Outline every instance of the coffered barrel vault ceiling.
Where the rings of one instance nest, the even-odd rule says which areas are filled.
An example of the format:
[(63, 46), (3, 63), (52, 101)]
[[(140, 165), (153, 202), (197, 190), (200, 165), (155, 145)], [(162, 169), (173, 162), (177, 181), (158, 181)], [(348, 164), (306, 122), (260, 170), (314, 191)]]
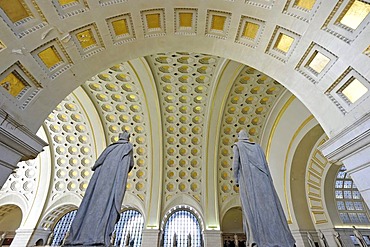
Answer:
[(1, 93), (4, 99), (1, 103), (2, 107), (35, 131), (53, 108), (76, 87), (97, 73), (117, 63), (139, 57), (170, 51), (188, 51), (219, 56), (241, 62), (261, 71), (275, 79), (293, 93), (310, 109), (329, 135), (341, 124), (349, 124), (360, 114), (367, 111), (369, 89), (369, 71), (362, 65), (368, 63), (369, 55), (369, 30), (367, 26), (369, 19), (369, 1), (343, 0), (335, 2), (328, 2), (311, 0), (293, 1), (262, 1), (258, 0), (238, 1), (196, 1), (185, 4), (174, 1), (129, 1), (97, 0), (88, 2), (83, 0), (65, 1), (54, 0), (49, 2), (24, 0), (8, 1), (2, 0), (0, 4), (1, 10), (0, 15), (3, 20), (0, 24)]

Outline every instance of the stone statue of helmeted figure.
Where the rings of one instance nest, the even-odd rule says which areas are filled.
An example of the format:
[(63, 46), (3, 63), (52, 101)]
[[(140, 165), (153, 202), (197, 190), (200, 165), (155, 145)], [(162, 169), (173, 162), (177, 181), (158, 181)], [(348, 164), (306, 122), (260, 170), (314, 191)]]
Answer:
[(288, 226), (287, 221), (280, 202), (274, 187), (273, 183), (266, 159), (262, 149), (258, 144), (251, 142), (245, 130), (241, 130), (238, 135), (238, 140), (233, 147), (234, 156), (233, 167), (235, 182), (239, 186), (239, 190), (243, 213), (243, 225), (246, 235), (247, 240), (246, 245), (250, 246), (269, 247), (271, 246), (294, 247), (295, 241)]
[(130, 134), (125, 131), (119, 135), (119, 140), (106, 148), (99, 157), (95, 163), (92, 169), (94, 173), (90, 181), (84, 197), (73, 221), (69, 231), (69, 235), (65, 242), (65, 246), (109, 246), (112, 232), (114, 231), (114, 226), (119, 219), (122, 201), (125, 193), (128, 175), (129, 171), (133, 168), (134, 164), (133, 155), (133, 147), (129, 140)]
[(311, 234), (309, 233), (311, 232), (307, 232), (307, 239), (310, 247), (315, 247), (316, 246), (313, 238)]
[(321, 230), (319, 230), (319, 236), (321, 244), (321, 246), (325, 247), (329, 247), (329, 245), (327, 241), (325, 236)]
[(356, 238), (358, 243), (360, 247), (366, 247), (368, 246), (363, 237), (363, 236), (359, 230), (354, 226), (352, 226), (354, 235), (355, 235), (355, 239)]
[(341, 239), (340, 233), (338, 232), (334, 232), (334, 238), (337, 245), (337, 247), (344, 247), (344, 245)]

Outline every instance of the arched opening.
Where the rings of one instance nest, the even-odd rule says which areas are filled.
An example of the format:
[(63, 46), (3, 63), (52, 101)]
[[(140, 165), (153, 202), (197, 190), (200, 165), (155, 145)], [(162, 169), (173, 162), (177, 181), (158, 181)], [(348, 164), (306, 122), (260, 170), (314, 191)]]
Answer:
[(67, 232), (68, 232), (72, 222), (75, 217), (77, 210), (74, 210), (67, 213), (62, 217), (60, 219), (55, 226), (52, 233), (53, 240), (52, 238), (51, 246), (58, 246), (62, 245), (63, 241), (65, 238)]
[(114, 242), (114, 246), (126, 246), (128, 245), (133, 247), (137, 247), (141, 246), (142, 240), (142, 233), (144, 225), (144, 218), (142, 214), (138, 211), (133, 209), (123, 211), (120, 215), (120, 220), (116, 223), (114, 232), (113, 234), (115, 238)]
[(163, 237), (161, 241), (161, 246), (165, 247), (178, 246), (184, 247), (191, 246), (193, 247), (198, 246), (203, 246), (202, 234), (202, 230), (201, 225), (197, 216), (190, 210), (186, 208), (179, 208), (171, 213), (168, 217), (164, 224), (163, 231)]
[(245, 239), (246, 241), (245, 233), (243, 229), (243, 220), (242, 209), (239, 207), (235, 207), (237, 208), (232, 208), (227, 211), (222, 220), (221, 228), (223, 240), (223, 246), (230, 246), (234, 243), (235, 246), (235, 242), (238, 241), (239, 247), (245, 246)]
[(14, 238), (16, 230), (19, 228), (22, 220), (22, 212), (20, 208), (18, 206), (8, 204), (10, 205), (6, 205), (0, 206), (0, 235), (3, 242), (2, 244), (5, 245), (9, 245), (13, 242), (12, 241)]
[(35, 244), (35, 246), (43, 246), (44, 244), (44, 243), (43, 239), (38, 239)]

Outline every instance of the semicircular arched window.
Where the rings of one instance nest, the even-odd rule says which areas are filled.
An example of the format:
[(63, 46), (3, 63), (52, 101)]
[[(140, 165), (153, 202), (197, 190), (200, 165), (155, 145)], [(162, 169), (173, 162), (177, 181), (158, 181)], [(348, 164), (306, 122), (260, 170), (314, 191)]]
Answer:
[(164, 227), (163, 242), (163, 247), (170, 247), (174, 246), (174, 242), (177, 242), (176, 246), (183, 247), (187, 247), (190, 240), (192, 247), (198, 247), (202, 245), (201, 227), (197, 217), (191, 212), (187, 210), (178, 210), (171, 214), (166, 222)]
[(335, 186), (335, 197), (337, 208), (340, 218), (344, 224), (370, 224), (369, 215), (369, 210), (356, 186), (350, 176), (346, 171), (346, 169), (343, 165), (338, 172), (336, 177)]
[(53, 239), (51, 245), (52, 246), (60, 246), (62, 243), (67, 232), (68, 232), (72, 222), (75, 217), (77, 210), (74, 210), (67, 213), (58, 221), (53, 230)]
[(114, 246), (125, 246), (125, 243), (128, 242), (128, 246), (132, 246), (137, 247), (141, 246), (142, 240), (142, 232), (144, 224), (144, 219), (141, 213), (136, 210), (130, 210), (126, 210), (121, 213), (119, 221), (115, 224), (115, 233), (116, 237), (115, 239)]

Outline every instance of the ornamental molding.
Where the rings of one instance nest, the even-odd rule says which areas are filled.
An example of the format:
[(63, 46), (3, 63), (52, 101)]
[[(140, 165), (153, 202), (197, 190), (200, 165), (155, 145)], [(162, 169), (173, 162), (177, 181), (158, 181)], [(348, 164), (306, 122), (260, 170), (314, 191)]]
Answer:
[(319, 147), (319, 149), (324, 155), (327, 158), (331, 161), (342, 161), (369, 147), (370, 149), (370, 113), (367, 113), (362, 117), (354, 123), (344, 129), (335, 136), (331, 138)]
[[(4, 165), (8, 163), (6, 166), (10, 165), (16, 168), (16, 164), (20, 161), (24, 161), (36, 158), (39, 153), (43, 151), (43, 147), (49, 145), (23, 125), (17, 122), (14, 118), (4, 111), (5, 110), (0, 109), (0, 149), (5, 150), (5, 154), (9, 153), (9, 155), (2, 156), (0, 159), (0, 164)], [(5, 161), (9, 157), (13, 157), (13, 160)], [(15, 156), (19, 159), (14, 159)]]

